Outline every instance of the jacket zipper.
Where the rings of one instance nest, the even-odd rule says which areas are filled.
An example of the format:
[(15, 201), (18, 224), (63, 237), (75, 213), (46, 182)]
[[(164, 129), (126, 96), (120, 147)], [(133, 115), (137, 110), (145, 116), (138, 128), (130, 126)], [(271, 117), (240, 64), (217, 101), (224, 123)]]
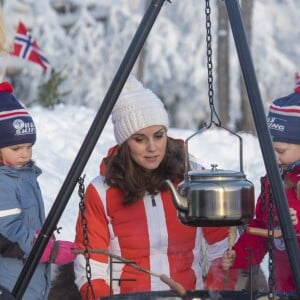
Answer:
[(154, 207), (156, 207), (156, 203), (154, 195), (151, 195), (152, 205)]

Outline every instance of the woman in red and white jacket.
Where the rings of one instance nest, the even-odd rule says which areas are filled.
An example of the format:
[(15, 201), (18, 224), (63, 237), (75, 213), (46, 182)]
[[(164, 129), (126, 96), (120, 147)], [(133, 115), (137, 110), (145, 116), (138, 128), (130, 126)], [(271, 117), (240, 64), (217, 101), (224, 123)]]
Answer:
[[(130, 75), (112, 112), (112, 121), (114, 125), (114, 133), (118, 145), (110, 149), (107, 156), (102, 162), (99, 175), (87, 187), (84, 199), (85, 203), (85, 215), (87, 226), (88, 247), (92, 249), (102, 249), (112, 254), (117, 255), (157, 274), (165, 274), (188, 290), (203, 289), (203, 283), (200, 263), (202, 232), (201, 228), (183, 225), (178, 218), (176, 209), (173, 204), (172, 197), (165, 180), (169, 179), (176, 185), (183, 179), (184, 169), (184, 155), (183, 142), (168, 137), (167, 132), (169, 124), (167, 112), (159, 98), (149, 90), (144, 88), (134, 76)], [(111, 269), (108, 255), (90, 252), (91, 282), (93, 292), (96, 299), (109, 295), (112, 288), (113, 294), (154, 291), (170, 290), (170, 287), (163, 282), (159, 278), (137, 270), (127, 264), (119, 263), (113, 263)], [(86, 272), (86, 261), (84, 255), (78, 255), (75, 264), (76, 283), (79, 289), (83, 299), (93, 299), (91, 288), (88, 282)], [(76, 241), (81, 249), (85, 248), (86, 241), (82, 224), (82, 214), (79, 214), (76, 227)]]

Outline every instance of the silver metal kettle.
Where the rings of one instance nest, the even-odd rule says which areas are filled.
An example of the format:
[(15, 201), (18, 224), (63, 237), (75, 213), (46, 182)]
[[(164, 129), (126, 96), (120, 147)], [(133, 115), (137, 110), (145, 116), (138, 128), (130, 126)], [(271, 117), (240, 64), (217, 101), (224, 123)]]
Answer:
[(242, 137), (233, 132), (223, 127), (221, 127), (239, 138), (240, 144), (240, 171), (235, 171), (218, 169), (216, 164), (212, 164), (210, 170), (196, 171), (189, 171), (188, 140), (201, 132), (203, 128), (198, 131), (186, 139), (185, 144), (186, 166), (185, 180), (181, 182), (176, 189), (170, 180), (166, 180), (171, 191), (173, 202), (178, 211), (178, 215), (182, 223), (192, 226), (234, 226), (246, 224), (253, 218), (255, 202), (254, 186), (251, 182), (247, 180), (243, 171), (242, 158)]

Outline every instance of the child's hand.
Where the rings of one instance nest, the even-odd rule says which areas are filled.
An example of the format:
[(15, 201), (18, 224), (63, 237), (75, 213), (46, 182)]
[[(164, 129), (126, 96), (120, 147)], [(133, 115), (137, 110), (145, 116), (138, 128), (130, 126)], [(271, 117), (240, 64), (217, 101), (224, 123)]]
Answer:
[(235, 250), (227, 250), (223, 255), (222, 262), (222, 266), (225, 271), (230, 269), (233, 264), (234, 264), (236, 256), (236, 254)]
[(292, 223), (295, 227), (298, 223), (298, 219), (296, 210), (293, 208), (289, 208), (290, 213), (292, 222)]
[[(76, 255), (73, 250), (79, 249), (78, 248), (78, 246), (74, 243), (70, 241), (64, 241), (58, 240), (57, 242), (54, 235), (52, 235), (48, 242), (40, 259), (40, 262), (43, 263), (47, 262), (59, 265), (62, 265), (70, 263), (74, 261), (76, 257)], [(36, 237), (40, 232), (41, 231), (36, 231)], [(35, 239), (34, 243), (37, 240)]]
[(75, 255), (72, 250), (74, 250), (78, 249), (78, 247), (75, 243), (68, 241), (60, 241), (62, 240), (55, 241), (55, 240), (51, 238), (48, 243), (40, 259), (40, 262), (46, 262), (53, 263), (58, 265), (62, 265), (70, 263), (74, 261), (76, 257), (76, 253)]

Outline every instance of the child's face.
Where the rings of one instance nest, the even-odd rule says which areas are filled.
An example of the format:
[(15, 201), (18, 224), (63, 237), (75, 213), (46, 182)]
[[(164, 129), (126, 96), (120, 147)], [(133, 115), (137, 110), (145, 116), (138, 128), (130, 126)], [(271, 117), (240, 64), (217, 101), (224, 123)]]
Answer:
[(284, 169), (287, 167), (285, 166), (295, 163), (295, 162), (300, 160), (300, 144), (293, 144), (281, 142), (273, 142), (273, 145), (278, 165)]
[(3, 164), (7, 166), (11, 166), (19, 168), (25, 165), (26, 164), (31, 160), (32, 156), (32, 144), (30, 143), (24, 143), (26, 144), (21, 144), (5, 147), (0, 149), (1, 153), (2, 159)]

